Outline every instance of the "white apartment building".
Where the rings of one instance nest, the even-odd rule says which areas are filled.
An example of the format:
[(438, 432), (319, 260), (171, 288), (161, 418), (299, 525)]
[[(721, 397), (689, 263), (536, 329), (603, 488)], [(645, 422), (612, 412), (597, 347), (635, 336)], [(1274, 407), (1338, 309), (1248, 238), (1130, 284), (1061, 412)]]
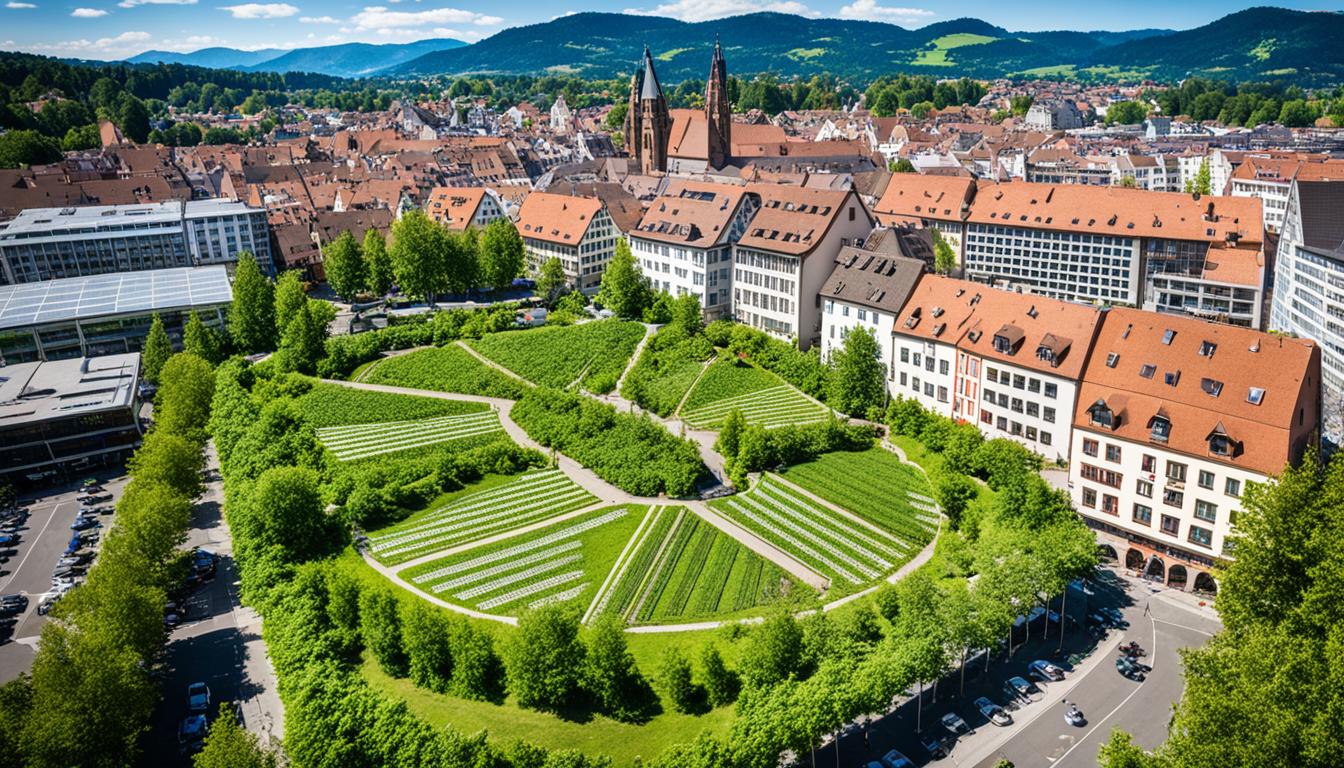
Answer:
[(930, 176), (914, 174), (894, 174), (880, 200), (874, 208), (874, 214), (882, 226), (893, 226), (909, 222), (917, 222), (925, 228), (937, 230), (958, 255), (958, 260), (963, 263), (965, 223), (976, 188), (975, 179), (958, 176)]
[(559, 258), (570, 287), (592, 295), (598, 291), (602, 274), (615, 252), (616, 244), (621, 234), (600, 199), (532, 191), (522, 202), (516, 224), (524, 242), (528, 274), (536, 275), (550, 258)]
[(1083, 367), (1103, 313), (1096, 308), (991, 288), (980, 283), (924, 274), (899, 314), (892, 335), (892, 376), (888, 387), (893, 397), (915, 398), (925, 407), (947, 417), (977, 425), (986, 437), (1012, 439), (1053, 462), (1069, 458), (1072, 415)]
[(760, 205), (760, 197), (737, 186), (679, 180), (662, 196), (654, 200), (637, 227), (628, 234), (632, 251), (640, 268), (654, 288), (676, 296), (695, 295), (700, 301), (706, 321), (732, 316), (733, 245), (741, 238)]
[(802, 350), (821, 340), (820, 289), (832, 272), (835, 257), (844, 246), (858, 243), (868, 235), (876, 222), (859, 196), (854, 190), (837, 191), (752, 183), (745, 190), (760, 197), (762, 204), (733, 250), (733, 308), (735, 319), (783, 339), (795, 339)]
[(1344, 207), (1344, 182), (1306, 181), (1298, 180), (1293, 183), (1286, 208), (1284, 225), (1279, 243), (1275, 268), (1275, 282), (1269, 326), (1271, 330), (1280, 331), (1315, 340), (1322, 349), (1323, 409), (1323, 432), (1334, 444), (1344, 443), (1344, 234), (1340, 229), (1340, 217)]
[(1280, 156), (1266, 157), (1248, 155), (1240, 165), (1231, 173), (1229, 195), (1240, 197), (1254, 197), (1261, 200), (1265, 228), (1272, 232), (1279, 232), (1283, 226), (1291, 183), (1296, 178), (1311, 181), (1344, 180), (1344, 161), (1330, 160), (1319, 160), (1311, 161), (1295, 156), (1284, 157)]
[[(889, 380), (895, 375), (891, 359), (891, 340), (897, 316), (926, 268), (926, 261), (898, 253), (868, 250), (855, 246), (847, 246), (837, 255), (833, 271), (821, 290), (822, 316), (821, 353), (823, 360), (829, 360), (832, 353), (843, 346), (847, 335), (860, 326), (873, 333), (878, 342), (880, 358)], [(890, 238), (924, 236), (916, 230), (898, 232), (893, 230), (882, 236), (883, 242)]]
[(1320, 350), (1314, 343), (1193, 319), (1115, 307), (1107, 313), (1084, 372), (1074, 417), (1069, 484), (1075, 506), (1112, 554), (1130, 568), (1175, 588), (1214, 592), (1217, 587), (1209, 570), (1219, 560), (1232, 556), (1225, 544), (1249, 484), (1264, 481), (1301, 457), (1316, 431), (1320, 385)]

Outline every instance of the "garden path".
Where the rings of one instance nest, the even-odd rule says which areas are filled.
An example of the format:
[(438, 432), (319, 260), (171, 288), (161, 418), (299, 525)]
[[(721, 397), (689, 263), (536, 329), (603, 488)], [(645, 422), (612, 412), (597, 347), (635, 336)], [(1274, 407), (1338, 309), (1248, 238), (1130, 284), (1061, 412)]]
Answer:
[(455, 344), (482, 363), (504, 374), (509, 377), (522, 383), (532, 388), (536, 386), (533, 382), (529, 381), (513, 371), (494, 361), (484, 356), (463, 340), (457, 340)]

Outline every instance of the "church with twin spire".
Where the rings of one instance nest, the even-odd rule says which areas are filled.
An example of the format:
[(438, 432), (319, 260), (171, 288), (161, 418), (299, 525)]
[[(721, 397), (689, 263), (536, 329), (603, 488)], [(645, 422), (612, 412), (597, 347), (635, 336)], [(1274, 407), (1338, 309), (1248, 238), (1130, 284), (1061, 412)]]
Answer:
[(624, 134), (628, 152), (640, 174), (679, 172), (692, 173), (722, 169), (733, 159), (732, 114), (728, 96), (727, 70), (721, 46), (716, 39), (705, 94), (704, 110), (670, 110), (659, 83), (650, 49), (645, 48), (642, 65), (632, 77)]

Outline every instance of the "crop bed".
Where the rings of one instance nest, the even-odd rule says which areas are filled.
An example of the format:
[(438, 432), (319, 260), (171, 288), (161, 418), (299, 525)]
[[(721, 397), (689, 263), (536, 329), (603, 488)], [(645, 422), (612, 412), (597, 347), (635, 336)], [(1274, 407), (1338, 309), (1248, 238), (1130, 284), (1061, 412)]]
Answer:
[(338, 461), (349, 461), (462, 440), (503, 433), (503, 428), (495, 411), (483, 411), (463, 415), (447, 416), (411, 421), (398, 421), (326, 427), (317, 430), (317, 438)]
[(457, 498), (450, 504), (378, 532), (370, 536), (370, 551), (381, 563), (394, 564), (533, 524), (593, 504), (596, 499), (556, 469), (525, 474), (508, 483)]
[(461, 347), (455, 345), (426, 349), (403, 355), (385, 358), (370, 370), (364, 380), (375, 383), (446, 392), (512, 399), (520, 397), (526, 385), (485, 364)]
[[(922, 546), (932, 539), (939, 523), (938, 509), (927, 481), (922, 473), (883, 448), (875, 447), (861, 452), (839, 452), (824, 454), (814, 460), (789, 467), (783, 474), (785, 478), (834, 504), (895, 533), (903, 539)], [(862, 482), (855, 482), (853, 478), (862, 478)]]
[(859, 523), (813, 500), (766, 473), (748, 492), (710, 502), (716, 510), (793, 556), (812, 569), (829, 578), (833, 587), (839, 586), (843, 590), (875, 581), (890, 573), (912, 557), (918, 548), (915, 544), (888, 532)]
[(483, 403), (452, 400), (358, 389), (346, 386), (319, 382), (307, 393), (297, 399), (297, 404), (305, 420), (315, 428), (394, 421), (406, 421), (489, 411), (489, 406)]
[(772, 373), (732, 359), (725, 358), (714, 362), (696, 384), (682, 408), (681, 415), (686, 423), (697, 428), (718, 428), (733, 409), (739, 411), (748, 423), (771, 427), (818, 422), (828, 418), (828, 409), (810, 398)]
[(611, 319), (570, 326), (550, 326), (534, 329), (493, 333), (468, 343), (481, 354), (533, 383), (564, 389), (578, 381), (588, 390), (599, 393), (611, 392), (645, 333), (645, 327), (638, 323)]
[(596, 600), (590, 612), (594, 615), (614, 614), (631, 623), (659, 623), (685, 621), (738, 612), (770, 604), (785, 596), (800, 597), (806, 588), (794, 583), (787, 575), (683, 507), (660, 508), (651, 524), (638, 533), (628, 558), (618, 565), (618, 576)]
[(400, 575), (411, 585), (434, 596), (480, 610), (511, 615), (546, 604), (590, 599), (599, 582), (606, 576), (623, 545), (645, 514), (644, 507), (628, 505), (601, 509), (530, 532), (427, 563)]

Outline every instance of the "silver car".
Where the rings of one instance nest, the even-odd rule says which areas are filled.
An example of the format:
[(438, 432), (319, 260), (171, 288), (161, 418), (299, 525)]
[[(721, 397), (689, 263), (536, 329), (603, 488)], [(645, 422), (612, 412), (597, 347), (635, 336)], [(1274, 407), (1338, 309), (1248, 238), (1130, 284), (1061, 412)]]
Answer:
[(1003, 708), (986, 697), (981, 697), (974, 700), (974, 705), (983, 716), (993, 724), (999, 726), (1007, 726), (1013, 723), (1012, 718)]

